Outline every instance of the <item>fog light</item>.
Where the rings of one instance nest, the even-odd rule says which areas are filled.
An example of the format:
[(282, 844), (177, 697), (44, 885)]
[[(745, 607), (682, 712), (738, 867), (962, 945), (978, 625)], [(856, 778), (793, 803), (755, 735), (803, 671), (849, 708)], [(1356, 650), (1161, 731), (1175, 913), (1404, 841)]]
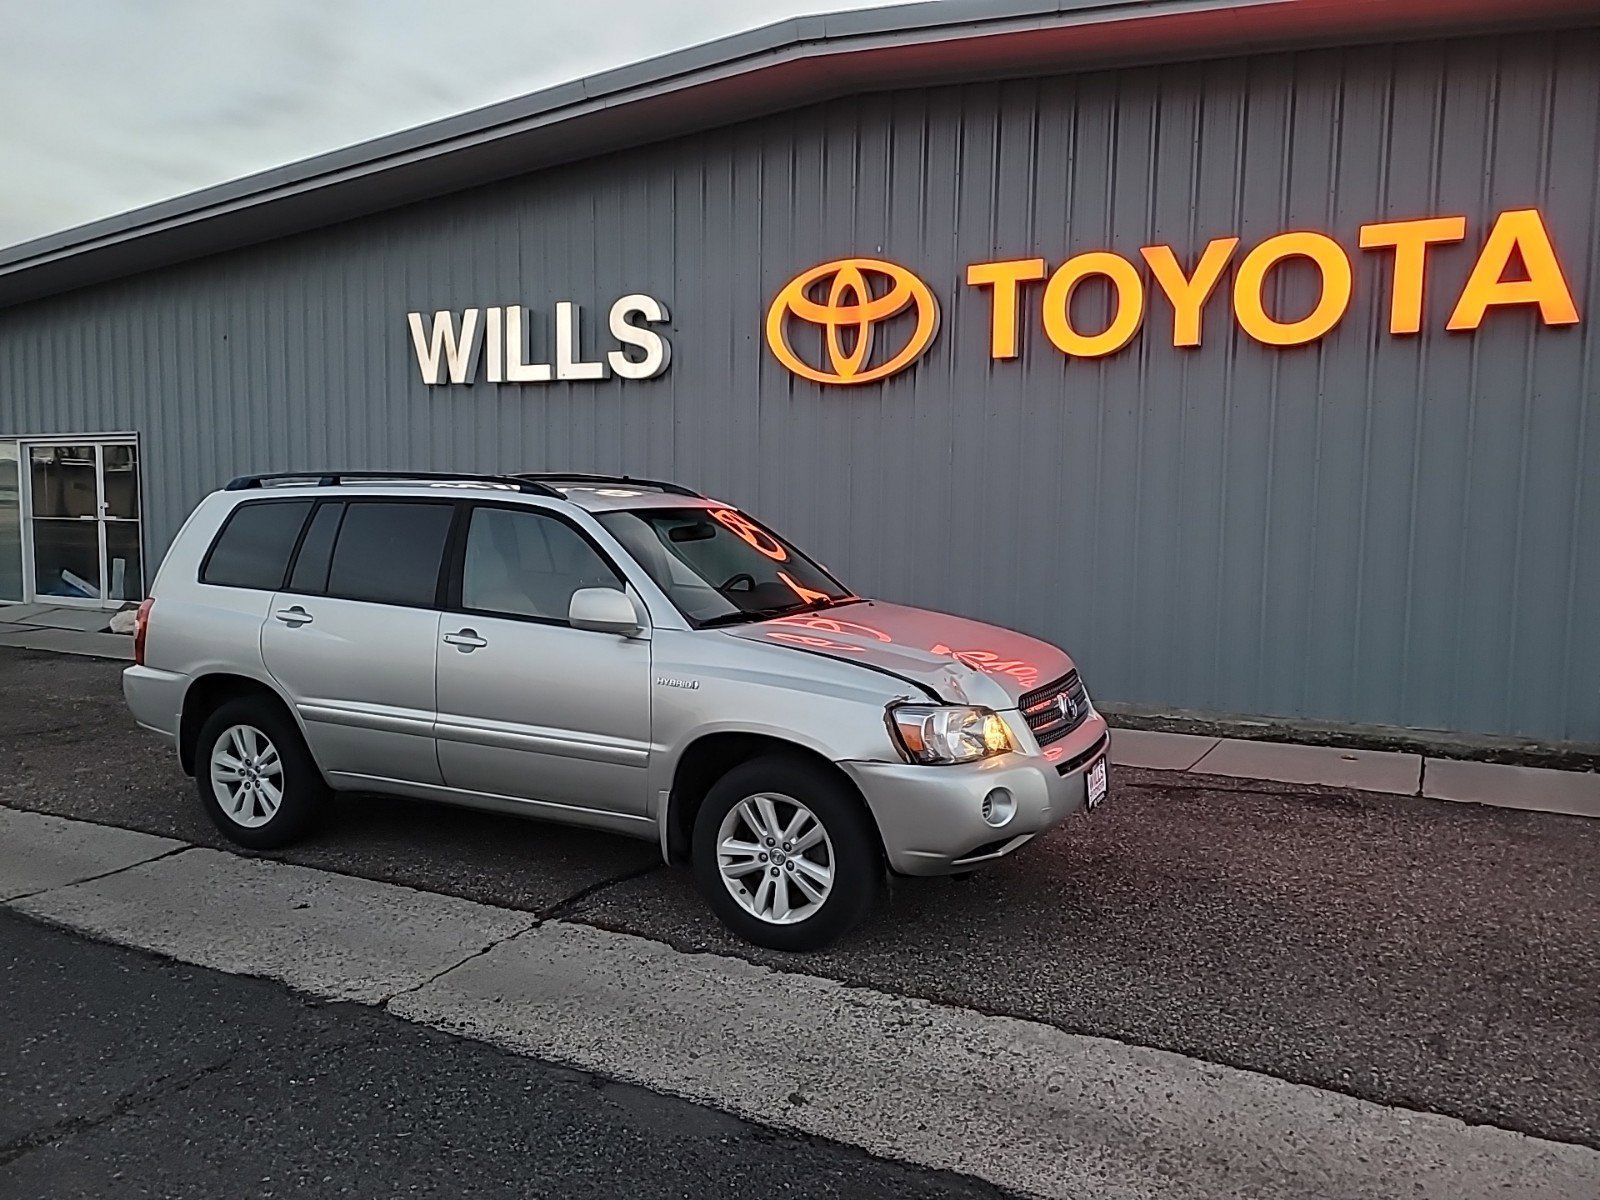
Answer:
[(1010, 792), (1004, 788), (997, 788), (990, 791), (982, 800), (981, 809), (982, 816), (986, 823), (994, 827), (1000, 827), (1010, 821), (1015, 812), (1015, 802)]

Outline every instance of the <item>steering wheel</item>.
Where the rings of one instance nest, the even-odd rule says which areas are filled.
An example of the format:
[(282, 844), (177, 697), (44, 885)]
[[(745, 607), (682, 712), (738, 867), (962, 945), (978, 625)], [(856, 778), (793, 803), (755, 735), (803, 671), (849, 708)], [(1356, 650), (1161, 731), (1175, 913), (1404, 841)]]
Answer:
[(753, 575), (747, 572), (740, 572), (731, 576), (720, 585), (717, 590), (724, 592), (733, 590), (736, 584), (743, 582), (744, 586), (741, 590), (746, 591), (753, 591), (756, 584)]

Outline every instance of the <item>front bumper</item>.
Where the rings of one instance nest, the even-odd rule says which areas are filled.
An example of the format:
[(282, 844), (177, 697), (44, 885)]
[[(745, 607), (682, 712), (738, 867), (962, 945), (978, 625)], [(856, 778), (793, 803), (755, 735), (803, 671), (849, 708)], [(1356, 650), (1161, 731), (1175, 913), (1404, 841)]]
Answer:
[[(855, 780), (876, 820), (891, 870), (906, 875), (936, 875), (969, 870), (1007, 855), (1085, 806), (1087, 797), (1086, 772), (1109, 751), (1109, 731), (1101, 715), (1093, 712), (1087, 721), (1045, 752), (1015, 752), (969, 764), (936, 766), (851, 760), (838, 764)], [(982, 816), (984, 798), (997, 790), (1008, 793), (1014, 808), (1009, 820), (997, 827)]]

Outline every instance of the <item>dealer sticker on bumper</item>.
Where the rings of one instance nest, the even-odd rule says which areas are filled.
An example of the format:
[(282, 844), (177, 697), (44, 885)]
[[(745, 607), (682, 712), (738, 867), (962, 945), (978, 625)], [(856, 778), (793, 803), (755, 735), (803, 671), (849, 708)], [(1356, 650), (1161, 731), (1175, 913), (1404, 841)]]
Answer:
[(1108, 790), (1107, 777), (1107, 759), (1103, 757), (1089, 769), (1086, 777), (1087, 795), (1087, 808), (1092, 810), (1100, 805), (1105, 798)]

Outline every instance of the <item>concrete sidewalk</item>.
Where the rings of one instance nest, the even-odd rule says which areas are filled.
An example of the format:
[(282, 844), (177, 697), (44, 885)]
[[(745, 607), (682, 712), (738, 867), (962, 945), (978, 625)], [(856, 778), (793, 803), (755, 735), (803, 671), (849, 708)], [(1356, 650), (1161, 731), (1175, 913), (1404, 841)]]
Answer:
[[(1118, 728), (1114, 729), (1111, 756), (1114, 765), (1186, 773), (1354, 789), (1534, 811), (1600, 818), (1600, 774), (1467, 761), (1425, 755)], [(0, 645), (132, 661), (132, 637), (107, 632), (113, 611), (33, 604), (0, 606)]]
[(34, 603), (0, 605), (0, 645), (127, 660), (133, 659), (132, 636), (110, 632), (110, 621), (119, 611), (83, 607)]

